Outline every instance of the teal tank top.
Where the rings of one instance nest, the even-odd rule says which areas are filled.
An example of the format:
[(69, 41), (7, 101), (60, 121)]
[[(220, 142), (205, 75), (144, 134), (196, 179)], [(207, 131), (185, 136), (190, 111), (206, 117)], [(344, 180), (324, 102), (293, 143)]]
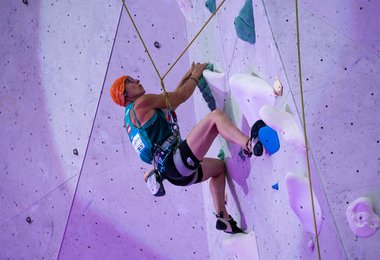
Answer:
[[(153, 116), (142, 126), (138, 120), (134, 108), (134, 101), (126, 106), (125, 115), (125, 119), (126, 129), (130, 140), (135, 150), (139, 156), (141, 160), (151, 165), (153, 160), (154, 154), (154, 144), (160, 145), (166, 138), (173, 134), (173, 133), (164, 113), (161, 109), (157, 109)], [(130, 115), (131, 109), (135, 117), (138, 127), (137, 127), (131, 122)]]

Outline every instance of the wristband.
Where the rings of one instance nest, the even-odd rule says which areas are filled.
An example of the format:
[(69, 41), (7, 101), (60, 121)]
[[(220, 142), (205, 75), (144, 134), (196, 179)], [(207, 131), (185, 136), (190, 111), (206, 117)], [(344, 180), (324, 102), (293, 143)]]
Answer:
[(195, 81), (198, 86), (199, 81), (198, 83), (198, 80), (192, 77), (188, 78), (191, 79)]

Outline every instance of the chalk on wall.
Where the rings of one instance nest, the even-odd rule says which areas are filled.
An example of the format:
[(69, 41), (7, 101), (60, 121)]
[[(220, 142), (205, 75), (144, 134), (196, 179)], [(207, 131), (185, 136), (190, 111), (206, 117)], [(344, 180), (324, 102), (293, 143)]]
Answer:
[(380, 225), (380, 219), (378, 215), (373, 211), (372, 204), (371, 200), (367, 197), (360, 197), (352, 202), (348, 207), (346, 211), (346, 215), (348, 223), (352, 231), (356, 236), (361, 237), (367, 237), (371, 236), (379, 229)]

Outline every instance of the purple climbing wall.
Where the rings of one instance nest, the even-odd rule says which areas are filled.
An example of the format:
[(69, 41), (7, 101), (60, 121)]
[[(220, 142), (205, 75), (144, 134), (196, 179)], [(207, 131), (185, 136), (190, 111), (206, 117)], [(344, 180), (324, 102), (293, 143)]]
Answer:
[[(1, 180), (0, 184), (1, 200), (0, 259), (56, 259), (138, 259), (195, 257), (206, 258), (208, 249), (201, 187), (179, 188), (168, 185), (166, 198), (154, 198), (149, 192), (143, 180), (144, 171), (151, 169), (138, 160), (127, 138), (123, 124), (124, 110), (111, 102), (108, 94), (110, 85), (115, 78), (125, 73), (138, 77), (148, 90), (157, 93), (161, 92), (159, 81), (125, 12), (120, 1), (65, 2), (48, 1), (38, 4), (32, 1), (27, 5), (19, 1), (1, 2), (1, 55), (2, 59), (0, 116), (2, 120), (1, 137)], [(185, 22), (176, 4), (161, 1), (154, 4), (141, 1), (130, 5), (131, 11), (144, 37), (159, 70), (163, 75), (187, 44)], [(186, 55), (164, 81), (169, 91), (173, 89), (190, 65), (189, 59)], [(183, 134), (187, 133), (195, 121), (193, 104), (191, 100), (178, 111)], [(154, 47), (155, 40), (161, 44), (159, 49)], [(175, 22), (177, 27), (166, 26)], [(165, 10), (171, 10), (169, 16)]]
[[(115, 77), (125, 73), (139, 78), (148, 91), (160, 93), (159, 81), (120, 1), (28, 1), (8, 1), (0, 2), (1, 25), (0, 114), (1, 125), (0, 140), (0, 259), (161, 259), (235, 259), (238, 254), (228, 254), (222, 244), (231, 236), (216, 231), (212, 205), (207, 183), (184, 188), (166, 185), (167, 196), (159, 199), (151, 196), (142, 179), (143, 173), (150, 169), (136, 158), (123, 127), (123, 109), (114, 105), (108, 95), (109, 87)], [(380, 214), (379, 131), (379, 95), (375, 76), (380, 70), (380, 34), (377, 20), (380, 4), (375, 1), (300, 1), (299, 5), (305, 105), (310, 150), (313, 185), (323, 213), (323, 222), (320, 235), (320, 247), (323, 259), (379, 259), (380, 231), (368, 238), (357, 238), (350, 230), (345, 215), (347, 205), (361, 195), (371, 198), (376, 213)], [(254, 1), (256, 44), (251, 45), (238, 39), (232, 23), (245, 1), (226, 1), (221, 10), (170, 74), (165, 81), (167, 88), (172, 90), (192, 60), (213, 62), (217, 70), (226, 72), (226, 80), (235, 73), (255, 74), (272, 84), (276, 75), (280, 78), (285, 88), (284, 96), (279, 101), (280, 107), (292, 111), (297, 124), (301, 127), (300, 114), (301, 110), (295, 32), (295, 7), (293, 1)], [(305, 165), (304, 156), (282, 140), (282, 150), (272, 157), (244, 160), (238, 156), (239, 148), (217, 138), (209, 154), (215, 157), (221, 147), (225, 151), (228, 170), (227, 206), (230, 212), (247, 231), (255, 231), (260, 259), (317, 258), (316, 245), (312, 235), (304, 230), (289, 205), (284, 177), (288, 171), (304, 171)], [(126, 1), (161, 74), (166, 71), (210, 15), (203, 1), (194, 1), (186, 21), (175, 1)], [(209, 111), (197, 91), (193, 98), (177, 111), (184, 137), (194, 124)], [(224, 111), (241, 129), (248, 132), (248, 126), (234, 98), (228, 95)], [(270, 188), (274, 183), (279, 183), (279, 191)], [(161, 48), (153, 47), (156, 40)]]
[[(379, 49), (379, 31), (375, 21), (380, 5), (374, 2), (350, 2), (342, 1), (316, 4), (311, 1), (300, 1), (299, 5), (304, 92), (306, 120), (310, 150), (312, 183), (323, 214), (319, 241), (322, 258), (335, 259), (375, 259), (380, 256), (380, 252), (376, 245), (379, 240), (379, 232), (368, 238), (358, 238), (350, 231), (345, 213), (349, 203), (362, 196), (372, 199), (375, 211), (379, 214), (380, 199), (379, 178), (379, 131), (380, 121), (376, 111), (380, 108), (376, 90), (376, 73), (380, 70)], [(289, 259), (298, 258), (317, 259), (317, 245), (313, 235), (305, 231), (290, 207), (285, 177), (288, 172), (306, 175), (306, 156), (280, 138), (282, 149), (272, 157), (264, 157), (245, 162), (238, 155), (238, 148), (220, 141), (215, 143), (209, 154), (214, 156), (221, 147), (229, 154), (226, 159), (229, 173), (228, 207), (246, 230), (255, 232), (259, 254), (262, 259)], [(227, 2), (191, 50), (190, 55), (193, 59), (205, 59), (214, 63), (217, 70), (226, 73), (227, 79), (237, 72), (257, 75), (272, 85), (276, 76), (280, 78), (284, 86), (284, 96), (277, 100), (277, 107), (291, 112), (301, 130), (301, 105), (298, 70), (295, 17), (295, 5), (293, 1), (253, 1), (256, 32), (256, 45), (250, 45), (236, 37), (233, 24), (225, 22), (234, 20), (245, 0), (232, 3)], [(217, 245), (209, 250), (212, 259), (231, 259), (242, 247), (227, 257), (223, 246), (228, 236), (213, 232), (212, 215), (206, 213), (209, 232), (209, 244)], [(234, 122), (248, 132), (248, 126), (242, 114), (250, 111), (240, 111), (238, 104), (245, 97), (228, 97), (224, 110)], [(187, 23), (189, 39), (194, 35), (201, 24), (210, 14), (201, 3), (197, 2), (192, 21)], [(196, 110), (198, 121), (206, 112), (201, 97), (198, 92), (194, 101), (200, 109)], [(213, 204), (205, 195), (205, 202), (209, 207)], [(279, 187), (278, 191), (271, 187), (277, 183)], [(298, 196), (311, 196), (307, 193)]]

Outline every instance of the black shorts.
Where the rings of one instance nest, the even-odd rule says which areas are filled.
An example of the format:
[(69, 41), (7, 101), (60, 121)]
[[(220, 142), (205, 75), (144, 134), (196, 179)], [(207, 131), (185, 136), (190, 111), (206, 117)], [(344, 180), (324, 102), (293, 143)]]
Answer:
[(199, 161), (192, 152), (188, 145), (186, 139), (180, 143), (178, 148), (170, 153), (165, 167), (165, 171), (163, 174), (166, 179), (173, 184), (179, 186), (186, 186), (197, 183), (201, 182), (203, 177), (203, 173), (202, 168)]

